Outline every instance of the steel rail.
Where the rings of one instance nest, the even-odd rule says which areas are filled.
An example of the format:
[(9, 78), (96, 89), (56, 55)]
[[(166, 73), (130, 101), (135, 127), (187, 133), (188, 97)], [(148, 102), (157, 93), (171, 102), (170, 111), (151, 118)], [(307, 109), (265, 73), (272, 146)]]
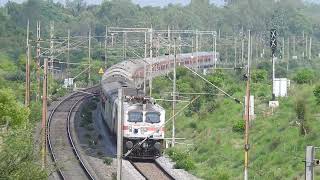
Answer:
[[(165, 170), (160, 164), (159, 166), (159, 163), (154, 160), (150, 160), (152, 161), (143, 162), (135, 161), (137, 162), (133, 161), (129, 161), (133, 166), (145, 179), (150, 180), (148, 179), (152, 179), (147, 177), (153, 176), (146, 173), (150, 173), (150, 169), (148, 170), (142, 170), (141, 167), (139, 167), (138, 163), (145, 163), (144, 166), (153, 166), (152, 168), (155, 170), (154, 168), (156, 167), (156, 170), (161, 172), (164, 176), (171, 180), (172, 180), (176, 179), (166, 171)], [(153, 179), (157, 177), (153, 177), (151, 178)], [(162, 177), (158, 179), (163, 179), (163, 177)]]
[(79, 163), (82, 168), (89, 179), (94, 180), (94, 178), (93, 176), (88, 169), (83, 161), (79, 152), (76, 146), (75, 145), (71, 132), (70, 127), (70, 121), (72, 114), (72, 113), (75, 108), (79, 103), (80, 102), (89, 97), (91, 97), (94, 95), (85, 95), (75, 103), (73, 105), (70, 109), (69, 114), (68, 112), (67, 123), (67, 127), (68, 137), (69, 141), (72, 146), (72, 149), (75, 155), (79, 161)]
[[(87, 96), (89, 95), (85, 94), (80, 99), (75, 102), (69, 110), (68, 112), (67, 119), (67, 125), (68, 139), (73, 150), (73, 152), (78, 160), (81, 167), (84, 171), (88, 178), (93, 180), (94, 178), (91, 174), (81, 158), (77, 148), (75, 146), (70, 130), (70, 118), (73, 111), (76, 106), (87, 97), (91, 97), (93, 95)], [(48, 133), (47, 138), (49, 150), (49, 152), (53, 161), (56, 165), (57, 159), (55, 154), (51, 140), (51, 134), (50, 129), (53, 116), (61, 105), (67, 101), (73, 98), (79, 97), (79, 95), (83, 92), (77, 92), (71, 94), (62, 100), (52, 109), (49, 117), (47, 123), (48, 130), (47, 131)], [(61, 179), (65, 180), (66, 178), (63, 172), (60, 167), (57, 167), (57, 172), (60, 178)], [(98, 86), (96, 86), (86, 89), (86, 91), (90, 90), (97, 87)]]

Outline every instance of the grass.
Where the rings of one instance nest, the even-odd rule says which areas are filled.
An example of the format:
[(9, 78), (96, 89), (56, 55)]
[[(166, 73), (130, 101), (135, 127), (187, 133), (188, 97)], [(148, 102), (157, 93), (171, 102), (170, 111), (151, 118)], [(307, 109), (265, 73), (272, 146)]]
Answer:
[[(250, 147), (249, 157), (250, 161), (249, 174), (251, 179), (302, 179), (304, 176), (304, 162), (305, 146), (310, 145), (317, 146), (320, 129), (319, 118), (320, 111), (313, 93), (315, 85), (307, 84), (300, 85), (293, 83), (287, 98), (279, 98), (280, 107), (274, 111), (273, 115), (267, 113), (272, 111), (267, 107), (268, 101), (271, 97), (271, 85), (266, 82), (252, 84), (252, 94), (255, 95), (255, 107), (256, 119), (251, 122), (250, 135)], [(176, 166), (187, 170), (197, 176), (204, 179), (243, 179), (244, 139), (241, 129), (241, 125), (243, 107), (228, 98), (217, 96), (213, 103), (201, 97), (201, 108), (190, 115), (182, 112), (177, 118), (176, 123), (176, 136), (186, 138), (185, 142), (190, 146), (178, 145), (173, 149), (169, 149), (165, 152), (176, 162)], [(296, 102), (300, 98), (304, 99), (306, 106), (306, 119), (310, 132), (306, 135), (301, 135), (295, 110)], [(242, 100), (245, 85), (231, 75), (231, 77), (225, 79), (225, 82), (239, 85), (239, 89), (232, 94)], [(167, 119), (171, 116), (171, 109), (170, 105), (165, 104)], [(168, 138), (171, 134), (171, 123), (166, 126)], [(208, 106), (214, 105), (214, 110), (210, 113)], [(186, 104), (178, 103), (178, 109), (180, 109)], [(198, 83), (201, 88), (203, 84), (192, 80), (193, 84)], [(170, 87), (166, 86), (166, 92), (170, 92)], [(227, 89), (230, 88), (224, 84), (222, 88)], [(185, 158), (176, 158), (177, 154), (182, 156)], [(320, 170), (316, 170), (315, 174), (320, 174)], [(160, 84), (164, 81), (162, 77)], [(184, 83), (189, 80), (185, 78)]]

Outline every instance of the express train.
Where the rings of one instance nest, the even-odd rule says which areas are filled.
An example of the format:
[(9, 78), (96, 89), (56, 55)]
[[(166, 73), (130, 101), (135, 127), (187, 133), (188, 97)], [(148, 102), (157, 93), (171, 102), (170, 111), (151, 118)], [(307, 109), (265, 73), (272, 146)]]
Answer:
[[(124, 154), (131, 150), (133, 151), (126, 157), (131, 158), (141, 158), (148, 159), (155, 158), (161, 155), (164, 147), (165, 127), (164, 129), (165, 119), (165, 109), (153, 102), (150, 97), (146, 97), (140, 87), (143, 82), (144, 70), (147, 69), (148, 73), (148, 78), (159, 76), (170, 72), (173, 68), (174, 56), (162, 56), (155, 58), (150, 58), (124, 61), (113, 66), (106, 70), (102, 78), (101, 85), (101, 102), (100, 106), (102, 116), (111, 133), (115, 135), (117, 134), (118, 99), (118, 89), (123, 88), (123, 94), (124, 98), (123, 105), (123, 152)], [(211, 67), (216, 59), (217, 55), (213, 56), (213, 53), (202, 52), (197, 53), (179, 54), (176, 58), (176, 66), (183, 66), (205, 68)], [(145, 139), (147, 136), (148, 137), (145, 142), (138, 146), (135, 145)]]

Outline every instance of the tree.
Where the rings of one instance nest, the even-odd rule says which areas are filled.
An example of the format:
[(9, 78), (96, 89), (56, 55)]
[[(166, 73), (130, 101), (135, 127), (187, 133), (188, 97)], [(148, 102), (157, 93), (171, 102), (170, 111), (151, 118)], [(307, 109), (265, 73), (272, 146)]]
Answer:
[(12, 127), (18, 127), (22, 125), (26, 125), (23, 123), (25, 123), (29, 115), (29, 111), (27, 108), (23, 107), (23, 105), (16, 101), (15, 96), (12, 90), (8, 89), (0, 89), (0, 124), (5, 124), (8, 119), (9, 123)]
[(32, 131), (24, 129), (19, 129), (8, 132), (8, 135), (4, 136), (4, 143), (1, 144), (0, 159), (1, 159), (0, 164), (0, 179), (29, 179), (27, 178), (34, 179), (46, 179), (47, 177), (45, 171), (42, 171), (40, 166), (34, 162), (36, 161), (33, 151), (34, 147), (33, 146)]
[(266, 81), (267, 79), (267, 72), (268, 71), (264, 70), (256, 69), (258, 70), (253, 70), (252, 75), (251, 73), (251, 78), (254, 83), (262, 83)]
[(296, 74), (294, 78), (294, 79), (298, 84), (302, 84), (311, 83), (314, 78), (314, 72), (312, 70), (308, 69), (301, 69), (303, 70), (299, 70)]

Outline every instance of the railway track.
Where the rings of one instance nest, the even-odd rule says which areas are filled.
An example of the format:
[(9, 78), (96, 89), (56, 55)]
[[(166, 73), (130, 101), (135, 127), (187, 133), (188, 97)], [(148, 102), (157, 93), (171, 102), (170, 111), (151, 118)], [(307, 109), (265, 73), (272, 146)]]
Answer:
[(130, 161), (130, 162), (141, 175), (148, 180), (174, 180), (174, 178), (163, 169), (156, 161), (152, 160), (148, 161), (144, 160), (145, 161)]
[(75, 179), (80, 180), (95, 179), (91, 172), (88, 169), (79, 153), (79, 151), (76, 147), (71, 133), (72, 129), (70, 122), (70, 120), (75, 111), (76, 107), (84, 100), (89, 97), (94, 96), (90, 93), (96, 92), (98, 89), (97, 85), (95, 87), (84, 90), (84, 92), (77, 92), (70, 95), (57, 104), (55, 108), (52, 110), (48, 119), (48, 139), (49, 152), (54, 163), (58, 174), (61, 179)]

